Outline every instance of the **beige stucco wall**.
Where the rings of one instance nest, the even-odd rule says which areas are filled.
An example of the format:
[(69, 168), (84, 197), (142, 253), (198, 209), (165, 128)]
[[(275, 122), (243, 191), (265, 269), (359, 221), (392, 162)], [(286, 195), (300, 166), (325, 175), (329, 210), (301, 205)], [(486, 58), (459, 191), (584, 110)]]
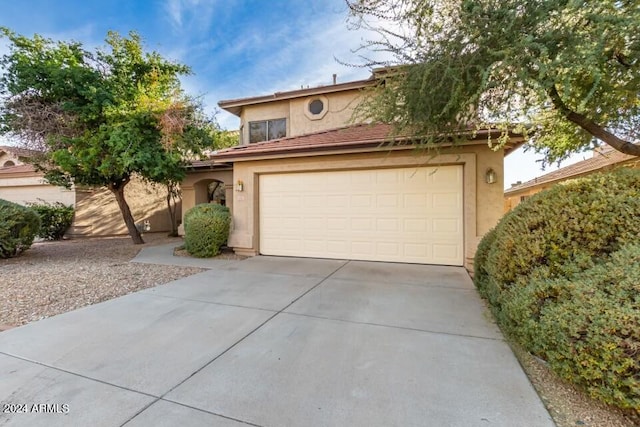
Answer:
[[(285, 118), (287, 122), (287, 136), (296, 136), (325, 130), (338, 128), (347, 125), (352, 117), (353, 111), (360, 97), (360, 90), (349, 90), (340, 92), (324, 94), (254, 105), (245, 106), (242, 111), (240, 128), (242, 136), (241, 143), (249, 143), (249, 122)], [(321, 98), (325, 104), (326, 114), (321, 114), (322, 118), (318, 119), (305, 113), (310, 101), (317, 98)]]
[[(128, 233), (114, 195), (106, 188), (98, 189), (76, 189), (76, 212), (72, 226), (67, 233), (70, 237), (78, 237), (124, 235)], [(139, 179), (134, 178), (125, 188), (125, 196), (136, 223), (149, 220), (152, 232), (170, 232), (171, 226), (168, 211), (166, 205), (166, 191), (163, 186), (148, 184)], [(177, 218), (181, 217), (180, 209), (178, 209)]]
[(75, 205), (75, 194), (73, 190), (68, 190), (61, 187), (53, 186), (48, 184), (39, 176), (26, 176), (22, 177), (4, 178), (0, 179), (0, 199), (6, 200), (23, 205), (30, 203), (46, 202), (51, 203), (60, 202), (66, 205)]
[[(473, 145), (453, 149), (442, 153), (434, 158), (430, 153), (421, 153), (414, 150), (402, 150), (390, 152), (386, 150), (370, 153), (343, 154), (236, 162), (233, 171), (233, 182), (242, 181), (244, 185), (244, 192), (233, 192), (233, 223), (229, 243), (238, 253), (252, 255), (259, 253), (259, 225), (258, 186), (260, 174), (283, 172), (327, 171), (335, 170), (438, 165), (462, 165), (464, 169), (464, 215), (465, 265), (470, 266), (478, 243), (481, 237), (496, 224), (502, 214), (503, 204), (503, 151), (494, 152), (485, 145)], [(486, 184), (484, 178), (487, 168), (493, 168), (498, 174), (498, 181), (492, 184)]]
[[(313, 96), (302, 98), (292, 99), (290, 103), (290, 120), (291, 136), (306, 134), (342, 127), (348, 124), (360, 98), (360, 93), (357, 89), (352, 91), (333, 93), (320, 96)], [(308, 110), (308, 103), (317, 98), (321, 98), (325, 104), (326, 113), (319, 119), (314, 119), (310, 114), (305, 114)]]

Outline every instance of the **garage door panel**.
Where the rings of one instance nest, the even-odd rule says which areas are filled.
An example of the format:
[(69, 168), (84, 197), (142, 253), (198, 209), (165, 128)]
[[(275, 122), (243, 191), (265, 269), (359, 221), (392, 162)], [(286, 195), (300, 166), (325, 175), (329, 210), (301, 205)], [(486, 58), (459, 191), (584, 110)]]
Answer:
[(370, 195), (356, 194), (358, 195), (352, 195), (350, 200), (351, 202), (350, 206), (353, 208), (371, 208), (373, 205), (373, 197)]
[(358, 232), (366, 231), (367, 232), (374, 231), (373, 222), (373, 218), (351, 218), (351, 230)]
[(375, 243), (368, 241), (351, 241), (351, 251), (355, 257), (372, 257), (374, 254)]
[(462, 233), (461, 225), (460, 221), (456, 219), (444, 218), (432, 219), (432, 232), (435, 233), (450, 235), (453, 234), (460, 236)]
[(322, 195), (307, 195), (303, 196), (303, 203), (305, 208), (310, 209), (321, 208), (326, 205), (326, 199), (327, 198)]
[(426, 208), (429, 204), (429, 200), (428, 196), (422, 193), (415, 192), (417, 193), (407, 193), (403, 194), (403, 208)]
[(341, 210), (349, 208), (349, 195), (328, 195), (327, 198), (327, 203), (326, 208), (334, 210)]
[(266, 175), (260, 176), (260, 252), (264, 254), (443, 264), (463, 265), (463, 204), (462, 189), (463, 175), (461, 166), (434, 167), (301, 173)]
[(325, 229), (326, 227), (326, 222), (327, 224), (326, 218), (322, 217), (305, 217), (307, 218), (303, 218), (303, 225), (304, 229)]

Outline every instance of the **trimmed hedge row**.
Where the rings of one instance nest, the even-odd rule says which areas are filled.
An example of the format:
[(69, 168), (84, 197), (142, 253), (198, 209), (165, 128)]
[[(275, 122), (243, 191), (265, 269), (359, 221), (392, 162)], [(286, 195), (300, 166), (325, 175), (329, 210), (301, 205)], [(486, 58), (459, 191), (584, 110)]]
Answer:
[(503, 331), (526, 349), (549, 362), (551, 368), (562, 377), (582, 387), (592, 396), (623, 408), (640, 410), (640, 171), (624, 168), (611, 173), (599, 174), (557, 185), (526, 200), (505, 216), (496, 227), (483, 238), (476, 253), (474, 281), (480, 292), (488, 301)]
[(34, 239), (37, 234), (41, 224), (40, 219), (37, 213), (31, 209), (5, 200), (0, 199), (0, 258), (8, 258), (16, 256), (31, 247)]
[(231, 221), (231, 216), (228, 208), (224, 206), (216, 204), (201, 204), (195, 206), (185, 213), (184, 220), (184, 228), (185, 230), (184, 243), (185, 248), (190, 255), (197, 257), (212, 257), (218, 255), (222, 246), (226, 244), (228, 239)]

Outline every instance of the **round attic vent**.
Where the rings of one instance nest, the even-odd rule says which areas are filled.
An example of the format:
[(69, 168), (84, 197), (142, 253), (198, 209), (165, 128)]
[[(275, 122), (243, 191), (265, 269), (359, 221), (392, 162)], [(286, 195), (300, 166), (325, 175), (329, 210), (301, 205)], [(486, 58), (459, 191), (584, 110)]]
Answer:
[(317, 115), (321, 114), (324, 109), (324, 104), (322, 100), (320, 99), (315, 99), (309, 103), (309, 112), (314, 115)]
[(306, 117), (310, 120), (321, 120), (327, 113), (329, 109), (329, 101), (327, 97), (323, 95), (317, 95), (307, 99), (303, 111)]

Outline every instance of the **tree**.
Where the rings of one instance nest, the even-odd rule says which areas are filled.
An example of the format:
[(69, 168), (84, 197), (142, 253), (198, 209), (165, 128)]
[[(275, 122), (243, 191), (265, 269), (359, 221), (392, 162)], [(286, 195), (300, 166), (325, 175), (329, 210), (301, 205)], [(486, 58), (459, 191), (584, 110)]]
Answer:
[(238, 132), (222, 131), (213, 117), (209, 117), (203, 113), (201, 106), (189, 115), (191, 121), (185, 125), (182, 114), (175, 115), (165, 114), (163, 122), (165, 133), (163, 141), (165, 150), (173, 154), (164, 167), (155, 169), (155, 173), (148, 178), (153, 182), (164, 184), (166, 191), (166, 200), (168, 212), (172, 228), (170, 236), (178, 236), (177, 205), (181, 198), (181, 192), (180, 183), (184, 177), (188, 163), (203, 154), (199, 151), (193, 152), (193, 141), (206, 141), (211, 149), (223, 149), (238, 144)]
[(184, 166), (189, 159), (198, 155), (204, 147), (212, 144), (211, 134), (199, 130), (202, 114), (201, 107), (185, 95), (180, 87), (179, 76), (190, 73), (187, 66), (168, 61), (155, 52), (145, 53), (139, 36), (133, 32), (124, 38), (114, 32), (108, 33), (105, 47), (90, 53), (77, 42), (55, 42), (37, 35), (31, 38), (18, 35), (5, 28), (0, 28), (0, 35), (8, 39), (10, 51), (0, 61), (4, 73), (0, 79), (0, 94), (3, 99), (0, 108), (0, 132), (12, 134), (30, 148), (38, 149), (43, 155), (32, 159), (37, 168), (45, 172), (46, 179), (52, 184), (69, 186), (73, 184), (108, 188), (114, 194), (130, 235), (136, 244), (144, 243), (136, 226), (124, 194), (125, 186), (137, 175), (149, 181), (163, 184), (180, 182), (185, 174)]
[(428, 136), (428, 141), (437, 142), (437, 135), (452, 135), (467, 131), (469, 127), (495, 126), (502, 130), (503, 142), (516, 124), (527, 124), (519, 129), (530, 137), (530, 144), (550, 162), (562, 160), (573, 152), (589, 148), (599, 140), (624, 153), (640, 156), (640, 145), (635, 144), (640, 138), (640, 9), (636, 1), (614, 0), (587, 1), (583, 0), (347, 0), (354, 24), (375, 30), (380, 37), (364, 43), (360, 49), (361, 57), (368, 59), (370, 51), (392, 53), (393, 60), (386, 62), (367, 60), (367, 64), (388, 67), (361, 112), (369, 118), (396, 123), (398, 129)]

